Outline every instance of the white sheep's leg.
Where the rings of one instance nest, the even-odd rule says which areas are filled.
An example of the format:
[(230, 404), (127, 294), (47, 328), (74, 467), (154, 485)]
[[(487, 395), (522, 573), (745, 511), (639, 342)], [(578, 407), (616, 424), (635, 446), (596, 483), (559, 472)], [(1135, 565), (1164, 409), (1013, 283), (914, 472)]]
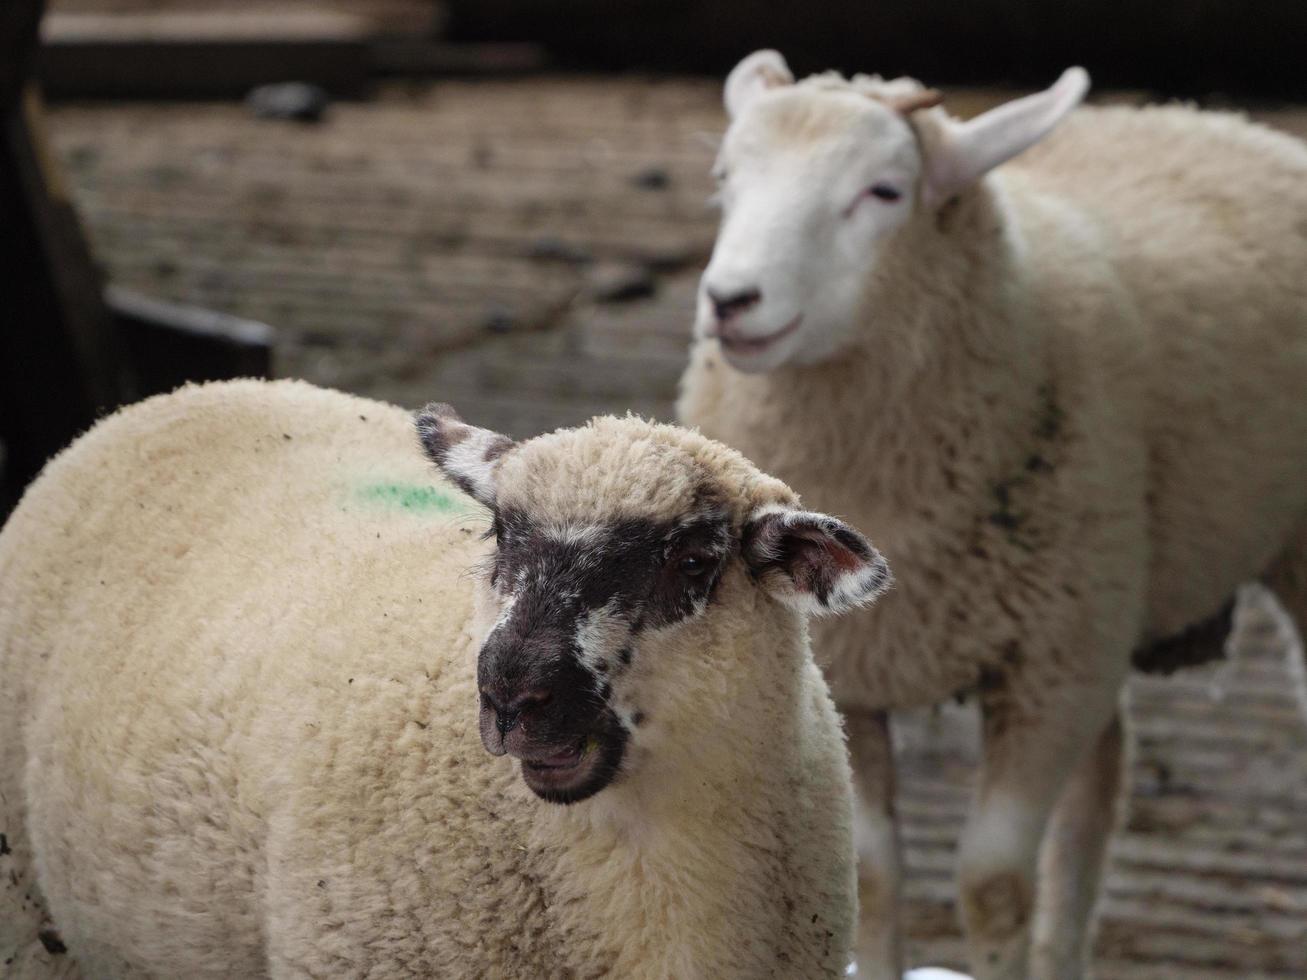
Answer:
[(845, 712), (845, 724), (851, 752), (855, 792), (855, 844), (857, 852), (861, 911), (856, 949), (859, 980), (899, 980), (902, 975), (900, 932), (901, 854), (894, 805), (894, 767), (888, 715), (883, 711), (853, 711)]
[(1117, 691), (1085, 685), (1056, 687), (1046, 675), (1040, 683), (1017, 675), (1006, 678), (981, 695), (984, 736), (984, 756), (979, 789), (960, 842), (960, 902), (972, 971), (977, 980), (1026, 980), (1030, 976), (1028, 963), (1034, 911), (1037, 856), (1049, 815), (1070, 775), (1113, 715)]
[(1280, 608), (1288, 617), (1292, 630), (1282, 631), (1281, 635), (1289, 661), (1288, 668), (1295, 689), (1300, 709), (1307, 718), (1307, 523), (1297, 529), (1285, 551), (1264, 576), (1264, 583), (1273, 593)]
[(1040, 856), (1034, 949), (1031, 976), (1040, 980), (1076, 980), (1086, 974), (1094, 913), (1109, 841), (1116, 821), (1125, 764), (1125, 737), (1121, 711), (1117, 712), (1074, 772), (1054, 810)]

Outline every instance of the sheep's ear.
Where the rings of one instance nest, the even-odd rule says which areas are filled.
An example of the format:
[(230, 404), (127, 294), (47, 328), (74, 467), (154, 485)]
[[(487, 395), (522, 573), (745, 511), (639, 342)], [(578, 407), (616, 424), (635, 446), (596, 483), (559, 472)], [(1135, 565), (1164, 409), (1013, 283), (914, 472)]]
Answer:
[(725, 83), (724, 98), (725, 106), (731, 118), (736, 118), (750, 102), (767, 90), (793, 84), (794, 78), (782, 55), (777, 51), (767, 49), (754, 52), (743, 59), (730, 73)]
[(873, 601), (890, 585), (891, 577), (887, 563), (862, 534), (837, 519), (823, 514), (771, 506), (760, 509), (746, 523), (742, 538), (743, 558), (757, 579), (772, 596), (804, 612), (821, 615), (842, 612)]
[(424, 452), (446, 477), (479, 502), (488, 507), (494, 507), (496, 467), (498, 460), (516, 444), (508, 437), (464, 423), (450, 405), (431, 403), (415, 415), (415, 423)]
[(928, 207), (941, 204), (998, 165), (1027, 149), (1048, 135), (1063, 118), (1082, 101), (1089, 87), (1089, 76), (1083, 68), (1073, 67), (1066, 70), (1052, 87), (1041, 92), (1009, 102), (965, 122), (950, 119), (941, 111), (921, 127), (925, 164), (924, 196)]

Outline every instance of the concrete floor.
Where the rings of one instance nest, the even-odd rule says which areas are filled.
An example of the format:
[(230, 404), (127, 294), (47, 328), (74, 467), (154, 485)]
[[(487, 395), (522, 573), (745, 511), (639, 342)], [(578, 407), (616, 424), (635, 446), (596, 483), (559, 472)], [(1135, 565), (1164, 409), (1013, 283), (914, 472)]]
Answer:
[[(237, 105), (68, 105), (51, 111), (51, 133), (97, 253), (115, 283), (265, 321), (280, 328), (276, 371), (408, 405), (439, 399), (454, 403), (469, 420), (520, 436), (626, 409), (667, 420), (684, 357), (697, 273), (711, 245), (716, 217), (707, 204), (712, 144), (723, 123), (717, 83), (692, 80), (536, 79), (390, 86), (367, 103), (339, 104), (318, 127), (256, 120)], [(1307, 976), (1307, 726), (1295, 700), (1285, 638), (1273, 618), (1257, 612), (1234, 661), (1165, 680), (1144, 679), (1133, 684), (1134, 795), (1126, 830), (1114, 848), (1098, 952), (1098, 977), (1215, 979)], [(952, 706), (900, 720), (908, 865), (911, 961), (960, 964), (961, 948), (951, 902), (953, 852), (974, 762), (974, 715)], [(1267, 120), (1307, 136), (1307, 111), (1266, 111)], [(996, 93), (954, 93), (953, 104), (968, 112), (995, 99)]]

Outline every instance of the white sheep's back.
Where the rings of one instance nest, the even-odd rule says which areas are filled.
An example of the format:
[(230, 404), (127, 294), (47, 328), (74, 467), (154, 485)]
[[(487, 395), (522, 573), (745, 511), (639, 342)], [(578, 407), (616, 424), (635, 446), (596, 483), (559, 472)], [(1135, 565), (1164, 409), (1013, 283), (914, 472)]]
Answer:
[[(499, 791), (510, 770), (475, 744), (475, 648), (470, 633), (471, 589), (464, 570), (481, 555), (485, 513), (433, 473), (418, 449), (408, 414), (393, 407), (296, 383), (240, 382), (187, 388), (127, 409), (102, 422), (47, 466), (0, 537), (0, 745), (0, 796), (25, 802), (37, 877), (52, 915), (85, 975), (260, 976), (267, 970), (266, 928), (306, 900), (302, 893), (278, 908), (274, 825), (305, 779), (331, 783), (335, 760), (357, 767), (360, 751), (384, 768), (381, 754), (413, 742), (428, 747), (427, 763), (457, 765), (465, 749), (479, 761), (462, 796)], [(342, 915), (365, 914), (323, 878), (316, 905), (337, 901)], [(358, 812), (370, 813), (366, 783), (358, 783)], [(344, 734), (321, 722), (338, 716), (351, 720)], [(296, 772), (307, 758), (322, 769)]]
[[(1148, 619), (1152, 635), (1172, 635), (1224, 603), (1232, 587), (1224, 576), (1193, 576), (1194, 568), (1235, 568), (1245, 575), (1267, 567), (1300, 515), (1307, 472), (1307, 403), (1295, 396), (1307, 378), (1307, 278), (1307, 144), (1231, 113), (1200, 112), (1183, 106), (1079, 109), (1045, 141), (1001, 169), (1011, 188), (1036, 194), (1016, 194), (1036, 262), (1048, 264), (1035, 278), (1053, 280), (1069, 260), (1049, 244), (1069, 228), (1045, 226), (1040, 211), (1049, 194), (1072, 203), (1079, 213), (1077, 232), (1098, 237), (1113, 274), (1127, 288), (1137, 326), (1111, 326), (1144, 367), (1138, 423), (1151, 450), (1152, 554)], [(1099, 332), (1078, 341), (1106, 362), (1106, 340)]]

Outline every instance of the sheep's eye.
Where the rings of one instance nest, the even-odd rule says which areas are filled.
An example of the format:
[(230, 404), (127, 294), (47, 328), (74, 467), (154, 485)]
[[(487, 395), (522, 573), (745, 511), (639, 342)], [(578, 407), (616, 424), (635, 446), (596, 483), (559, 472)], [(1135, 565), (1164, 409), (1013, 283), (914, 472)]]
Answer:
[(719, 184), (725, 183), (729, 175), (729, 171), (724, 168), (720, 167), (713, 170), (711, 176)]
[(707, 559), (699, 555), (687, 555), (680, 558), (678, 565), (680, 572), (684, 575), (692, 578), (701, 576), (708, 571), (709, 563)]
[(900, 191), (896, 188), (888, 183), (878, 182), (870, 187), (866, 193), (882, 201), (889, 202), (894, 202), (899, 200), (902, 196)]

